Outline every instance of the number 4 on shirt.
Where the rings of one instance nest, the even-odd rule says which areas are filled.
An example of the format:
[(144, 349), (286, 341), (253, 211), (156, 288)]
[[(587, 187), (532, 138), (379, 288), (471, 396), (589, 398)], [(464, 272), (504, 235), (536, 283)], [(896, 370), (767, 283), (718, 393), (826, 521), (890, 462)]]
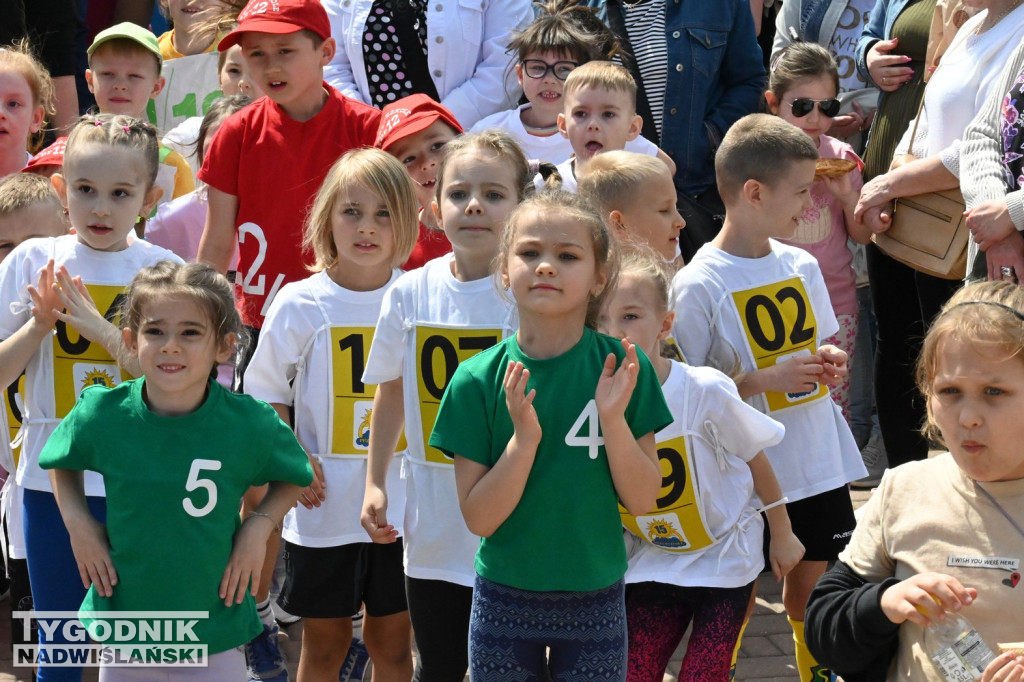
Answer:
[(595, 400), (591, 399), (586, 405), (571, 427), (565, 438), (566, 445), (573, 447), (587, 447), (590, 459), (597, 459), (600, 447), (604, 445), (604, 439), (599, 430), (599, 418)]

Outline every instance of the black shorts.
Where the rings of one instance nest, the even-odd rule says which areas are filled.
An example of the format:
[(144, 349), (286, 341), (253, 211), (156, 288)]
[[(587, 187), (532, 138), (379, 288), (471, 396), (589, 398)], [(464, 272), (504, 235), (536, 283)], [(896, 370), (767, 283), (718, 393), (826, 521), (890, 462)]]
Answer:
[(390, 544), (356, 543), (333, 547), (311, 548), (284, 541), (285, 580), (278, 602), (288, 612), (297, 616), (313, 618), (341, 618), (354, 616), (365, 603), (367, 614), (374, 617), (383, 617), (407, 610), (404, 577), (402, 539)]
[[(793, 531), (805, 548), (804, 561), (834, 561), (847, 544), (856, 525), (856, 521), (848, 487), (845, 485), (786, 505)], [(765, 570), (770, 570), (769, 554), (770, 544), (770, 533), (766, 517), (764, 523), (764, 546)]]

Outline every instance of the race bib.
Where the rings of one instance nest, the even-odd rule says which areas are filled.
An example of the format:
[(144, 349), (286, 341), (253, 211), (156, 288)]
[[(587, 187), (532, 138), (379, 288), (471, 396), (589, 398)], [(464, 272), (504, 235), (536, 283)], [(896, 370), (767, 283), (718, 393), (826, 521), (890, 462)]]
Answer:
[(479, 352), (495, 345), (502, 339), (502, 332), (498, 329), (479, 329), (418, 326), (416, 330), (416, 349), (417, 391), (420, 409), (423, 441), (426, 461), (453, 465), (453, 459), (428, 444), (444, 391), (460, 363)]
[(213, 52), (188, 56), (165, 61), (162, 68), (162, 74), (165, 80), (165, 86), (157, 97), (149, 101), (147, 108), (147, 117), (159, 130), (168, 131), (189, 118), (205, 115), (214, 101), (222, 96), (219, 84), (218, 69), (218, 52)]
[[(54, 372), (55, 418), (62, 419), (68, 414), (84, 388), (93, 385), (114, 386), (131, 377), (122, 372), (115, 361), (101, 344), (93, 343), (83, 337), (72, 327), (58, 320), (53, 338)], [(99, 311), (103, 311), (104, 317), (116, 327), (120, 327), (121, 306), (124, 299), (124, 287), (89, 284), (87, 288)]]
[[(749, 350), (758, 369), (766, 369), (793, 356), (813, 354), (817, 348), (817, 327), (813, 309), (802, 280), (798, 276), (786, 280), (732, 293), (732, 299), (737, 309)], [(770, 391), (765, 393), (770, 413), (821, 399), (829, 394), (827, 386), (819, 383), (808, 392), (786, 393)]]
[[(363, 383), (361, 379), (364, 371), (366, 355), (371, 345), (375, 329), (371, 327), (333, 327), (331, 331), (331, 343), (333, 411), (332, 436), (327, 456), (365, 456), (368, 450), (373, 400), (377, 385)], [(397, 451), (406, 449), (404, 433), (400, 437)]]
[(715, 540), (709, 532), (704, 520), (704, 513), (692, 479), (693, 464), (685, 436), (679, 436), (658, 445), (658, 455), (662, 476), (662, 484), (655, 510), (646, 515), (634, 517), (620, 504), (619, 508), (623, 526), (633, 534), (654, 546), (667, 551), (678, 553), (700, 550), (713, 544)]
[[(14, 442), (22, 425), (24, 404), (23, 398), (25, 389), (25, 376), (24, 371), (15, 382), (8, 386), (4, 393), (3, 400), (8, 428), (8, 443)], [(20, 453), (20, 445), (12, 450), (15, 465), (17, 465)]]

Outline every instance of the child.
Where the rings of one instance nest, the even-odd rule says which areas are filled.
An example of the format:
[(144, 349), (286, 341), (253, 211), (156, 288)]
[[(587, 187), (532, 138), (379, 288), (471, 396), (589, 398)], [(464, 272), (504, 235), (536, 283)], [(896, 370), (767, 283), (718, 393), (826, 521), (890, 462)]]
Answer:
[[(507, 131), (519, 142), (527, 158), (558, 163), (571, 156), (574, 151), (568, 140), (559, 133), (557, 118), (563, 110), (563, 83), (573, 69), (592, 60), (612, 59), (620, 49), (614, 36), (597, 16), (593, 9), (568, 0), (549, 0), (531, 24), (509, 42), (508, 52), (515, 55), (515, 73), (527, 102), (515, 109), (499, 112), (483, 119), (473, 126), (472, 132), (497, 127)], [(640, 136), (626, 144), (626, 149), (655, 156), (659, 151), (655, 144)]]
[(558, 114), (557, 122), (560, 133), (569, 140), (574, 155), (557, 166), (562, 179), (562, 189), (576, 192), (576, 176), (594, 156), (602, 152), (624, 148), (627, 142), (636, 139), (642, 127), (642, 119), (635, 113), (636, 83), (625, 67), (606, 61), (592, 61), (572, 71), (565, 81), (563, 112)]
[[(333, 166), (313, 203), (303, 243), (316, 255), (316, 275), (283, 288), (269, 309), (261, 339), (245, 375), (246, 393), (271, 404), (286, 423), (292, 423), (317, 472), (320, 494), (310, 488), (305, 494), (308, 509), (298, 508), (286, 515), (283, 530), (286, 576), (279, 602), (287, 612), (304, 618), (298, 676), (303, 679), (337, 679), (352, 637), (352, 618), (365, 602), (364, 637), (376, 671), (388, 679), (410, 678), (412, 671), (410, 627), (405, 595), (401, 542), (385, 544), (370, 543), (358, 520), (366, 477), (366, 459), (374, 386), (362, 383), (361, 372), (385, 294), (401, 273), (396, 266), (405, 261), (415, 242), (417, 205), (412, 182), (403, 166), (393, 157), (375, 148), (349, 151)], [(402, 490), (392, 490), (393, 518), (405, 507)], [(397, 480), (402, 460), (396, 458), (388, 473)]]
[(63, 218), (60, 200), (49, 179), (30, 173), (20, 173), (10, 175), (0, 181), (0, 263), (20, 244), (28, 239), (44, 237), (56, 237), (67, 233), (67, 224)]
[(606, 217), (616, 238), (625, 243), (634, 240), (649, 246), (666, 262), (673, 263), (679, 258), (679, 233), (686, 224), (676, 207), (676, 191), (671, 171), (661, 160), (629, 151), (616, 150), (598, 154), (579, 174), (579, 192), (594, 204)]
[[(205, 18), (210, 10), (222, 6), (236, 4), (231, 0), (160, 0), (159, 5), (161, 12), (168, 18), (172, 28), (157, 38), (163, 61), (215, 51), (220, 36), (213, 30), (208, 29)], [(243, 2), (234, 7), (236, 11), (241, 9)]]
[(855, 525), (847, 484), (866, 473), (848, 426), (826, 388), (837, 383), (846, 373), (846, 353), (822, 342), (838, 330), (817, 261), (804, 251), (774, 241), (792, 235), (812, 201), (810, 194), (818, 151), (808, 136), (779, 118), (757, 113), (743, 118), (729, 130), (715, 158), (717, 181), (727, 212), (722, 231), (673, 278), (676, 318), (672, 332), (689, 364), (741, 368), (736, 382), (741, 398), (785, 425), (787, 434), (780, 444), (765, 449), (789, 505), (788, 510), (795, 535), (807, 549), (804, 558), (785, 579), (782, 598), (796, 639), (797, 668), (803, 681), (813, 680), (817, 666), (803, 642), (803, 614), (807, 596), (828, 562), (838, 554)]
[(53, 84), (46, 69), (32, 54), (26, 43), (0, 47), (0, 109), (4, 117), (4, 134), (0, 136), (0, 178), (21, 171), (32, 157), (28, 150), (31, 138), (41, 131), (47, 116), (55, 112)]
[[(223, 98), (230, 98), (240, 94), (252, 100), (256, 100), (265, 94), (250, 72), (242, 56), (240, 46), (234, 45), (218, 55), (218, 65), (219, 84)], [(194, 172), (198, 173), (203, 161), (203, 155), (199, 153), (196, 144), (204, 116), (195, 116), (187, 119), (166, 133), (162, 140), (162, 144), (175, 150), (188, 160)]]
[(548, 671), (552, 679), (625, 679), (626, 631), (622, 577), (627, 566), (617, 499), (635, 514), (653, 509), (661, 479), (653, 433), (672, 421), (649, 362), (635, 346), (592, 331), (604, 293), (616, 274), (614, 242), (602, 218), (582, 197), (550, 190), (524, 202), (509, 219), (497, 261), (503, 285), (514, 295), (521, 325), (516, 335), (462, 364), (455, 373), (441, 405), (430, 443), (454, 458), (459, 503), (469, 531), (482, 537), (477, 555), (470, 637), (471, 678), (480, 681), (504, 679), (505, 670), (516, 669), (540, 679)]
[(63, 158), (66, 145), (67, 137), (60, 137), (55, 139), (53, 143), (36, 153), (22, 170), (22, 172), (35, 174), (47, 179), (60, 172), (63, 164)]
[[(50, 470), (62, 518), (70, 533), (87, 593), (81, 605), (83, 623), (88, 627), (100, 619), (113, 629), (139, 618), (139, 612), (205, 612), (190, 631), (197, 644), (209, 647), (206, 669), (177, 669), (203, 680), (243, 678), (245, 665), (240, 647), (260, 629), (249, 585), (258, 583), (268, 536), (313, 477), (302, 448), (271, 407), (243, 395), (232, 394), (213, 380), (218, 363), (229, 361), (241, 328), (229, 282), (206, 265), (163, 262), (140, 271), (126, 293), (122, 319), (125, 348), (142, 370), (141, 377), (113, 387), (89, 388), (53, 433), (40, 456), (39, 466)], [(106, 520), (93, 516), (84, 491), (83, 470), (102, 475), (108, 495)], [(269, 490), (260, 507), (240, 522), (237, 502), (247, 487), (269, 482)], [(152, 679), (152, 669), (101, 668), (100, 679)], [(137, 638), (116, 640), (118, 644), (151, 647), (142, 631)], [(53, 313), (39, 309), (38, 317)]]
[[(870, 241), (871, 230), (853, 216), (863, 181), (861, 170), (863, 164), (850, 145), (825, 134), (839, 108), (837, 66), (828, 51), (816, 43), (798, 42), (784, 48), (773, 64), (765, 97), (769, 111), (804, 131), (818, 147), (820, 158), (834, 158), (854, 161), (858, 168), (836, 179), (824, 176), (811, 187), (812, 206), (801, 218), (796, 233), (779, 241), (807, 250), (816, 258), (825, 280), (833, 310), (839, 324), (839, 332), (825, 341), (845, 351), (851, 364), (854, 359), (858, 312), (856, 280), (848, 238), (864, 245)], [(832, 391), (833, 398), (849, 421), (850, 381), (848, 374)]]
[(728, 680), (731, 657), (757, 575), (764, 566), (761, 547), (763, 526), (750, 497), (754, 493), (764, 506), (772, 533), (771, 570), (779, 580), (797, 563), (804, 550), (792, 533), (780, 488), (763, 449), (782, 440), (783, 426), (741, 401), (732, 380), (713, 368), (689, 366), (662, 356), (661, 348), (671, 331), (674, 315), (669, 308), (669, 276), (665, 265), (651, 249), (639, 248), (624, 256), (614, 288), (608, 294), (599, 321), (600, 331), (635, 342), (649, 357), (676, 421), (655, 435), (664, 480), (656, 507), (640, 518), (624, 514), (630, 558), (626, 576), (630, 682), (661, 681), (669, 660), (692, 621), (694, 626), (678, 678), (693, 681)]
[[(162, 191), (155, 185), (159, 162), (157, 135), (151, 126), (126, 116), (83, 117), (69, 135), (62, 173), (51, 178), (76, 234), (49, 239), (33, 239), (19, 245), (0, 266), (0, 299), (8, 303), (0, 307), (0, 385), (7, 386), (25, 370), (24, 438), (16, 482), (25, 489), (23, 507), (26, 550), (36, 610), (66, 611), (78, 608), (84, 595), (68, 535), (60, 518), (48, 476), (38, 466), (39, 453), (59, 421), (69, 413), (84, 385), (120, 383), (122, 376), (114, 359), (122, 349), (121, 332), (102, 316), (114, 319), (124, 288), (141, 268), (175, 255), (134, 237), (133, 228), (140, 215), (148, 215)], [(105, 489), (99, 475), (85, 476), (85, 491), (95, 516), (103, 522)], [(53, 671), (43, 665), (39, 678), (52, 679)], [(69, 309), (55, 316), (50, 308)], [(74, 283), (67, 271), (73, 272), (81, 281)], [(62, 288), (55, 290), (52, 283), (59, 280)], [(50, 300), (59, 290), (60, 302)], [(63, 635), (61, 627), (53, 635)]]
[[(858, 525), (836, 566), (821, 578), (807, 606), (808, 643), (821, 659), (848, 680), (939, 681), (947, 679), (929, 657), (934, 653), (925, 649), (933, 631), (950, 613), (962, 612), (993, 651), (997, 643), (1021, 641), (1019, 613), (1024, 606), (1024, 592), (1018, 589), (1019, 563), (1024, 556), (1024, 538), (1019, 521), (1024, 515), (1024, 459), (1020, 418), (1024, 393), (1024, 292), (1012, 282), (988, 282), (965, 286), (950, 299), (929, 329), (917, 367), (917, 381), (927, 403), (926, 435), (945, 444), (949, 452), (889, 470), (862, 510)], [(1024, 657), (1003, 653), (988, 665), (982, 680), (1024, 680)], [(956, 679), (976, 679), (965, 670)]]
[[(89, 66), (85, 73), (87, 83), (101, 113), (124, 115), (146, 121), (148, 105), (164, 88), (164, 80), (161, 75), (162, 59), (156, 36), (148, 30), (130, 22), (123, 22), (98, 33), (87, 51)], [(182, 156), (169, 148), (160, 147), (160, 170), (156, 185), (162, 189), (161, 201), (166, 202), (195, 190), (194, 178), (190, 167)]]
[[(254, 344), (271, 300), (284, 284), (306, 278), (308, 264), (301, 250), (303, 216), (332, 164), (348, 149), (371, 145), (378, 127), (379, 111), (348, 99), (323, 82), (323, 69), (336, 50), (326, 13), (317, 0), (280, 0), (272, 4), (252, 0), (238, 17), (238, 26), (218, 44), (221, 51), (239, 44), (251, 74), (267, 94), (242, 113), (227, 120), (208, 153), (198, 177), (209, 185), (209, 214), (197, 258), (225, 273), (238, 248), (239, 305)], [(240, 372), (246, 366), (251, 348), (239, 357)]]
[(362, 382), (377, 385), (371, 418), (367, 476), (361, 523), (375, 542), (395, 542), (397, 535), (389, 505), (387, 475), (404, 426), (408, 446), (404, 464), (404, 482), (392, 480), (391, 485), (407, 485), (404, 545), (407, 599), (418, 651), (416, 679), (460, 682), (466, 674), (468, 629), (473, 580), (472, 558), (478, 541), (467, 529), (458, 509), (452, 458), (426, 445), (443, 392), (458, 363), (499, 341), (515, 331), (514, 308), (494, 287), (491, 270), (506, 219), (525, 193), (530, 180), (529, 166), (513, 138), (494, 130), (459, 137), (450, 142), (438, 171), (433, 211), (454, 250), (401, 277), (385, 296)]
[(405, 271), (423, 266), (428, 261), (451, 252), (451, 245), (437, 221), (431, 208), (440, 164), (446, 143), (464, 131), (451, 112), (427, 95), (415, 94), (398, 100), (383, 108), (375, 146), (398, 158), (405, 166), (413, 181), (420, 207), (417, 244), (409, 258), (402, 266)]
[[(207, 189), (203, 184), (196, 190), (158, 207), (156, 214), (147, 224), (145, 239), (172, 251), (186, 261), (195, 261), (207, 216), (208, 204)], [(219, 129), (228, 117), (249, 105), (253, 101), (243, 94), (217, 99), (211, 106), (197, 132), (196, 155), (201, 162)]]

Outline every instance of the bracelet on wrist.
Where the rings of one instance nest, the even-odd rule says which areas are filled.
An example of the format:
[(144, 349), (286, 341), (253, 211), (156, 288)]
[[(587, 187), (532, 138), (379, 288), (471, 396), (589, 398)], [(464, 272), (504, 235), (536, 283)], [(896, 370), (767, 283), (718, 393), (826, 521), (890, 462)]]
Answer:
[(281, 531), (281, 527), (278, 521), (273, 517), (269, 514), (257, 511), (252, 511), (248, 513), (248, 518), (257, 517), (262, 517), (267, 519), (271, 521), (276, 531), (279, 532)]

